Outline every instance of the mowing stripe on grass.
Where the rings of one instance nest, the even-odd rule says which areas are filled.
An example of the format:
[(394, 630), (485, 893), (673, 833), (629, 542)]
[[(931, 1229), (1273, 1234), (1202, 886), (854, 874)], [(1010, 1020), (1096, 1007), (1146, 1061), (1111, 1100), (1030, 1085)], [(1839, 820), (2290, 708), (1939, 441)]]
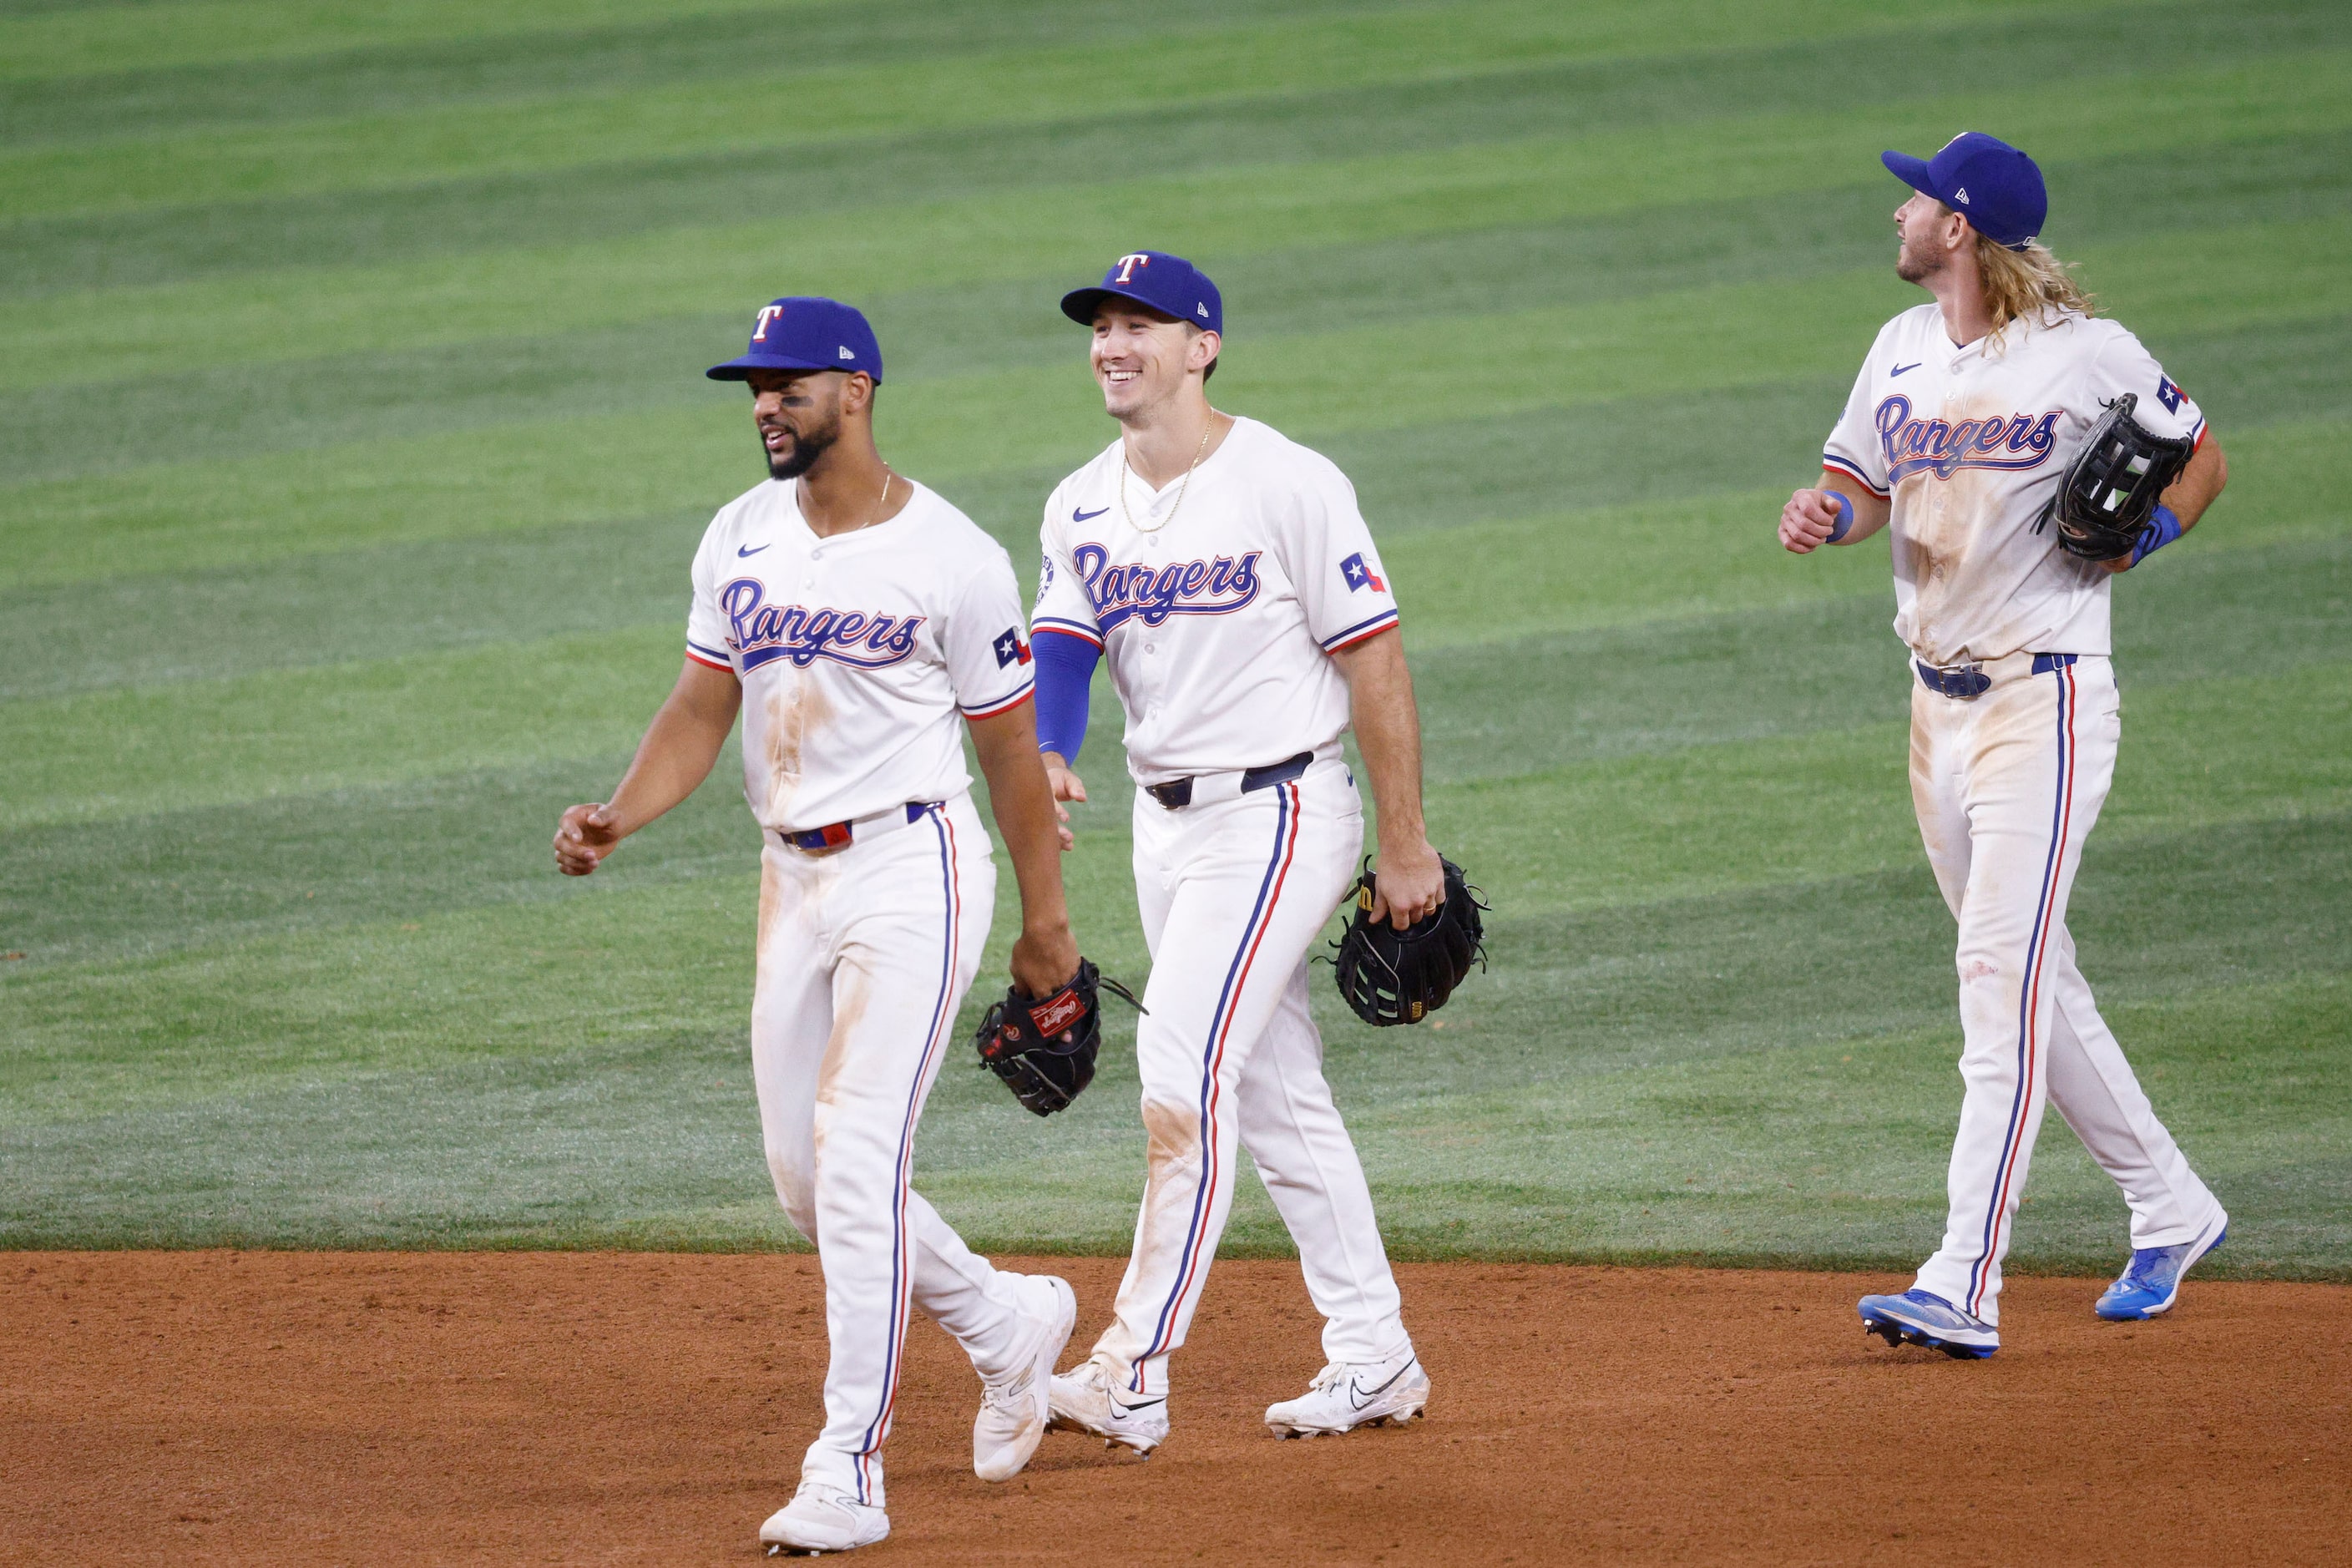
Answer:
[[(1331, 448), (1355, 475), (1405, 605), (1407, 643), (1415, 652), (1739, 606), (1790, 605), (1862, 594), (1882, 607), (1890, 593), (1884, 545), (1833, 551), (1801, 563), (1777, 550), (1769, 529), (1783, 495), (1779, 489), (1709, 493), (1710, 487), (1778, 467), (1790, 485), (1811, 480), (1813, 440), (1836, 392), (1824, 386), (1813, 396), (1684, 400), (1476, 426), (1422, 427), (1376, 451), (1370, 438)], [(684, 565), (706, 520), (699, 513), (274, 558), (192, 574), (131, 574), (0, 593), (0, 700), (170, 682), (476, 645), (680, 624), (686, 595)], [(2119, 605), (2138, 604), (2189, 560), (2283, 543), (2341, 539), (2347, 517), (2333, 498), (2352, 488), (2352, 423), (2329, 421), (2243, 431), (2221, 425), (2234, 468), (2231, 490), (2196, 531), (2119, 590)], [(953, 500), (996, 521), (1024, 574), (1034, 553), (1032, 510), (1054, 474), (1034, 473), (992, 487), (931, 476)], [(1588, 494), (1699, 490), (1686, 499), (1475, 522), (1483, 512), (1551, 497), (1558, 466), (1576, 472), (1589, 462), (1624, 467), (1594, 474)], [(2214, 639), (2270, 647), (2327, 573), (2284, 591), (2231, 590), (2258, 631), (2216, 630)], [(1698, 461), (1681, 462), (1678, 443), (1722, 430)], [(2194, 604), (2167, 613), (2194, 618)]]
[[(15, 483), (152, 462), (154, 428), (170, 428), (173, 463), (356, 439), (384, 440), (498, 421), (541, 419), (576, 408), (588, 384), (599, 411), (680, 406), (712, 395), (699, 370), (742, 333), (740, 310), (523, 337), (494, 338), (397, 353), (337, 354), (332, 371), (250, 363), (0, 394)], [(1717, 283), (1854, 270), (1885, 265), (1885, 191), (1861, 187), (1816, 195), (1798, 211), (1778, 197), (1754, 197), (1345, 247), (1313, 247), (1244, 257), (1219, 267), (1233, 341), (1247, 344), (1292, 331), (1346, 300), (1352, 313), (1397, 321), (1595, 302)], [(2060, 165), (2051, 178), (2094, 195), (2066, 202), (2065, 245), (2112, 244), (2198, 226), (2297, 220), (2352, 207), (2352, 139), (2338, 135)], [(1057, 311), (1041, 308), (1066, 279), (1034, 279), (859, 299), (882, 337), (897, 383), (1073, 360), (1081, 341)], [(2259, 384), (2282, 406), (2342, 383), (2326, 346), (2304, 331), (2280, 334)], [(2116, 199), (2145, 180), (2165, 187), (2166, 205)], [(2219, 414), (2210, 377), (2199, 376), (2200, 399)]]
[(525, 645), (499, 645), (388, 660), (281, 670), (226, 680), (6, 704), (0, 721), (12, 742), (0, 760), (0, 828), (47, 821), (98, 820), (136, 812), (425, 777), (476, 767), (600, 755), (631, 748), (682, 665), (680, 630), (657, 626)]
[[(307, 0), (149, 0), (144, 4), (98, 4), (26, 16), (0, 17), (0, 79), (22, 80), (228, 64), (455, 39), (563, 32), (606, 24), (768, 8), (775, 0), (507, 0), (493, 7), (464, 0), (395, 0), (362, 6)], [(791, 0), (791, 9), (804, 15), (817, 11), (832, 0)]]
[[(805, 223), (846, 208), (871, 209), (882, 191), (906, 205), (1062, 184), (1071, 171), (1127, 169), (1136, 146), (1150, 145), (1162, 168), (1201, 171), (1297, 160), (1365, 157), (1679, 122), (1697, 111), (1715, 117), (1784, 112), (1790, 104), (1903, 104), (1915, 61), (1934, 57), (1950, 79), (2078, 90), (2085, 69), (2121, 60), (2103, 46), (2115, 36), (2166, 36), (2181, 59), (2217, 60), (2330, 47), (2333, 9), (2313, 3), (2295, 9), (2179, 6), (2072, 16), (2037, 27), (2038, 49), (2021, 56), (2003, 34), (1969, 24), (1841, 39), (1834, 49), (1804, 40), (1759, 49), (1588, 64), (1554, 64), (1487, 74), (1475, 87), (1440, 79), (993, 131), (982, 138), (944, 132), (797, 151), (787, 162), (757, 152), (593, 165), (553, 176), (513, 175), (215, 205), (0, 221), (0, 296), (164, 283), (251, 268), (375, 265), (404, 258), (580, 243), (712, 222), (719, 216), (789, 212)], [(2062, 241), (2085, 202), (2136, 203), (2222, 223), (2246, 190), (2315, 177), (2290, 155), (2246, 178), (2218, 180), (2145, 163), (2137, 178), (2098, 183), (2076, 175), (2082, 151), (2063, 142), (2035, 143), (2053, 184)], [(2118, 153), (2161, 160), (2163, 148), (2140, 146)], [(2324, 185), (2340, 178), (2341, 160), (2315, 177)], [(101, 98), (88, 111), (110, 126)], [(0, 140), (12, 120), (0, 103)]]
[[(1672, 52), (1900, 26), (1907, 18), (1859, 0), (1813, 5), (1814, 27), (1802, 18), (1693, 0), (1611, 0), (1565, 10), (1544, 0), (1478, 0), (1464, 4), (1213, 26), (1155, 28), (1155, 69), (1109, 70), (1099, 41), (851, 66), (785, 57), (762, 62), (772, 73), (602, 94), (571, 94), (256, 128), (226, 128), (0, 153), (0, 205), (19, 216), (200, 204), (248, 197), (406, 185), (457, 175), (553, 171), (613, 160), (661, 158), (761, 148), (782, 153), (803, 146), (952, 127), (977, 135), (994, 128), (1437, 76), (1465, 76), (1550, 59)], [(1912, 15), (1949, 10), (1914, 0)]]
[[(1547, 946), (1588, 959), (1549, 999), (1644, 1047), (1636, 1072), (1601, 1039), (1548, 1056), (1495, 1012), (1456, 1012), (1412, 1054), (1345, 1019), (1319, 985), (1332, 1075), (1402, 1246), (1454, 1252), (1567, 1255), (1601, 1242), (1646, 1258), (1679, 1251), (1718, 1261), (1744, 1246), (1772, 1260), (1885, 1261), (1932, 1240), (1953, 1094), (1948, 939), (1924, 876), (1853, 902), (1830, 887), (1790, 889), (1732, 908), (1564, 930)], [(422, 1056), (398, 1045), (373, 1067), (318, 1058), (231, 1086), (206, 1075), (196, 1042), (145, 1050), (39, 1090), (44, 1120), (15, 1122), (0, 1157), (0, 1232), (11, 1245), (780, 1245), (784, 1235), (762, 1184), (740, 1041), (741, 975), (694, 996), (692, 1016), (606, 1035), (599, 994), (576, 1020), (562, 1000), (571, 972), (510, 948), (551, 933), (513, 923), (478, 931), (462, 978), (433, 996), (453, 1013), (453, 1048)], [(2261, 1216), (2242, 1267), (2343, 1273), (2342, 1139), (2352, 1110), (2352, 1074), (2309, 1042), (2343, 1036), (2349, 1004), (2340, 935), (2333, 971), (2233, 971), (2214, 947), (2249, 919), (2256, 953), (2274, 953), (2281, 905), (2265, 882), (2328, 844), (2277, 831), (2211, 847), (2196, 837), (2147, 847), (2142, 873), (2157, 876), (2186, 848), (2210, 892), (2163, 904), (2152, 942), (2093, 915), (2075, 923), (2102, 974), (2104, 1003), (2164, 1112), (2230, 1197)], [(926, 1191), (974, 1237), (1116, 1251), (1132, 1221), (1131, 1065), (1113, 1047), (1095, 1093), (1045, 1128), (1021, 1115), (982, 1074), (943, 1075), (927, 1118), (918, 1168)], [(2120, 1244), (2121, 1205), (2053, 1128), (2024, 1223), (2046, 1266), (2101, 1261)], [(1784, 1032), (1723, 984), (1725, 965), (1769, 987), (1807, 984), (1834, 1010)], [(514, 984), (550, 994), (549, 1050), (514, 1034), (502, 1004)], [(365, 949), (374, 965), (428, 962), (457, 946), (425, 931)], [(1279, 1248), (1278, 1226), (1252, 1185), (1245, 1247)], [(645, 957), (650, 931), (618, 923), (573, 931)], [(1419, 1065), (1465, 1091), (1396, 1095), (1391, 1079)], [(2147, 966), (2117, 975), (2095, 956), (2118, 938)], [(1843, 912), (1846, 940), (1825, 948), (1817, 933)], [(2092, 873), (2110, 884), (2134, 873), (2117, 862)], [(485, 1057), (481, 1035), (521, 1047)], [(369, 1022), (414, 1026), (390, 1005)], [(718, 921), (749, 921), (748, 900)]]
[[(1428, 815), (1434, 836), (1507, 907), (1526, 910), (1659, 900), (1740, 886), (1812, 879), (1910, 865), (1921, 855), (1906, 779), (1907, 723), (1896, 722), (1584, 762), (1540, 773), (1438, 785), (1429, 790)], [(2188, 824), (2315, 815), (2352, 806), (2352, 754), (2308, 743), (2308, 736), (2352, 734), (2352, 686), (2345, 663), (2328, 661), (2268, 678), (2188, 682), (2126, 691), (2122, 760), (2098, 831), (2110, 841), (2137, 833), (2175, 832)], [(1908, 692), (1904, 658), (1892, 643), (1884, 665), (1850, 673)]]
[[(17, 526), (17, 547), (0, 567), (0, 588), (99, 575), (221, 564), (299, 551), (672, 511), (699, 495), (711, 510), (738, 492), (743, 426), (712, 410), (591, 416), (74, 481), (54, 481), (3, 492)], [(1880, 321), (1912, 300), (1907, 289), (1876, 268), (1864, 273), (1673, 292), (1622, 302), (1461, 319), (1443, 334), (1383, 323), (1234, 352), (1223, 401), (1313, 443), (1349, 430), (1384, 430), (1423, 387), (1465, 378), (1481, 384), (1486, 416), (1819, 377), (1848, 377)], [(1106, 439), (1097, 393), (1076, 367), (1054, 366), (893, 386), (881, 423), (893, 460), (912, 471), (942, 477), (1058, 461), (1066, 470)], [(2144, 332), (2252, 330), (2352, 306), (2352, 283), (2328, 250), (2352, 237), (2352, 218), (2184, 236), (2161, 247), (2173, 255), (2232, 256), (2242, 283), (2230, 292), (2162, 286), (2158, 256), (2132, 247), (2092, 255), (2094, 276)], [(2247, 265), (2247, 247), (2262, 247), (2263, 266)]]
[[(549, 868), (546, 837), (561, 807), (604, 793), (627, 759), (620, 753), (105, 820), (19, 828), (0, 837), (0, 939), (36, 964), (224, 943), (239, 937), (565, 896)], [(1431, 780), (1444, 785), (1695, 746), (1903, 721), (1909, 688), (1888, 671), (1887, 596), (1883, 589), (1865, 597), (1419, 653), (1413, 659)], [(2164, 559), (2118, 585), (2118, 663), (2129, 693), (2189, 679), (2273, 675), (2310, 663), (2340, 663), (2352, 641), (2352, 541)], [(1118, 707), (1107, 680), (1095, 684), (1095, 744), (1079, 761), (1101, 804), (1079, 814), (1080, 849), (1064, 862), (1081, 930), (1131, 925)], [(753, 841), (730, 750), (702, 790), (599, 875), (618, 883), (744, 874)]]
[(1789, 114), (1402, 156), (1285, 164), (938, 203), (888, 204), (820, 226), (778, 221), (659, 234), (587, 247), (526, 249), (366, 268), (262, 273), (139, 291), (125, 300), (110, 290), (13, 301), (0, 308), (0, 385), (25, 386), (225, 363), (309, 357), (331, 342), (340, 352), (381, 351), (738, 308), (788, 275), (802, 291), (863, 297), (923, 287), (1087, 273), (1146, 232), (1206, 261), (1261, 248), (1270, 229), (1297, 243), (1332, 244), (1823, 186), (1884, 186), (1874, 151), (1891, 141), (1930, 144), (1959, 121), (1995, 117), (2018, 138), (2066, 146), (2074, 158), (2343, 129), (2352, 113), (2352, 53), (2319, 50), (2298, 57), (2008, 98), (1979, 94), (1848, 112)]

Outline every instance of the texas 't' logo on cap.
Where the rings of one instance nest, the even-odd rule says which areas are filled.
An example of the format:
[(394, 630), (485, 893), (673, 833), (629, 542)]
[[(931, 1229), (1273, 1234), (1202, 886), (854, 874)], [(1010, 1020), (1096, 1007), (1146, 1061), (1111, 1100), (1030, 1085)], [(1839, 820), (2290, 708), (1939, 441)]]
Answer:
[(1188, 321), (1202, 330), (1223, 333), (1222, 300), (1214, 283), (1188, 259), (1165, 252), (1145, 251), (1122, 254), (1113, 262), (1097, 286), (1073, 289), (1060, 301), (1065, 314), (1082, 324), (1092, 324), (1095, 313), (1106, 298), (1115, 297), (1139, 303), (1174, 320)]

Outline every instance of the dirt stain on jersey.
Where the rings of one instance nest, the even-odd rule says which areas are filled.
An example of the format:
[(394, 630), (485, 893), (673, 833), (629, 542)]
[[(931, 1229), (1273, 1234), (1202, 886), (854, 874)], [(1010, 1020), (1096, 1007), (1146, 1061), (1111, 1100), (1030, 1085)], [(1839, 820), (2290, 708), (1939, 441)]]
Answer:
[(816, 671), (810, 668), (778, 679), (767, 699), (764, 751), (769, 766), (768, 810), (772, 820), (790, 820), (792, 804), (803, 784), (804, 758), (812, 740), (821, 741), (835, 713), (820, 685)]
[[(1901, 518), (1893, 552), (1895, 574), (1915, 590), (1913, 645), (1933, 662), (1943, 665), (1980, 651), (1965, 647), (1966, 630), (1955, 637), (1952, 630), (1989, 623), (1998, 607), (1977, 605), (1974, 597), (2002, 585), (1981, 581), (1982, 574), (1972, 569), (1973, 558), (1990, 542), (2001, 500), (1990, 474), (1983, 469), (1961, 468), (1944, 479), (1928, 473), (1914, 474), (1896, 488), (1895, 500)], [(1957, 401), (1938, 415), (1955, 426), (2009, 416), (2006, 408), (1987, 398)]]

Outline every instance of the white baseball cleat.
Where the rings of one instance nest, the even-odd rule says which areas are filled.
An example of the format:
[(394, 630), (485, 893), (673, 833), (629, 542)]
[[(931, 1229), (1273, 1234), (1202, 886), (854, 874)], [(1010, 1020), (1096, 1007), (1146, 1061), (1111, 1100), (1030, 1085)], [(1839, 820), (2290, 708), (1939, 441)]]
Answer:
[(997, 1380), (983, 1379), (982, 1399), (972, 1430), (973, 1468), (980, 1480), (994, 1482), (1011, 1479), (1024, 1468), (1040, 1443), (1051, 1414), (1049, 1392), (1055, 1365), (1075, 1329), (1076, 1301), (1071, 1286), (1056, 1276), (1023, 1277), (1019, 1282), (1030, 1303), (1025, 1312), (1027, 1337), (1012, 1371)]
[(1169, 1427), (1165, 1397), (1137, 1405), (1123, 1405), (1108, 1385), (1108, 1374), (1099, 1363), (1089, 1361), (1071, 1372), (1051, 1379), (1049, 1429), (1080, 1432), (1102, 1437), (1108, 1445), (1125, 1446), (1145, 1458), (1166, 1438)]
[(885, 1510), (857, 1502), (849, 1493), (829, 1483), (803, 1480), (791, 1503), (770, 1517), (760, 1529), (759, 1540), (767, 1555), (809, 1555), (846, 1551), (881, 1542), (890, 1533)]
[(1370, 1364), (1331, 1363), (1324, 1367), (1301, 1398), (1272, 1405), (1265, 1413), (1265, 1423), (1275, 1436), (1281, 1438), (1341, 1435), (1358, 1426), (1406, 1423), (1421, 1414), (1429, 1396), (1430, 1382), (1415, 1355), (1408, 1354), (1402, 1361)]

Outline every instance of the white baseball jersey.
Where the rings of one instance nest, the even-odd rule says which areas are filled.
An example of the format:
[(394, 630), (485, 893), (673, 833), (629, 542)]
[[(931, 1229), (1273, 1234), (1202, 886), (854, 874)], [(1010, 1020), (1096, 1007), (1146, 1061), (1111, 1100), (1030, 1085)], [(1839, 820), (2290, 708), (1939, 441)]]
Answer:
[(1007, 553), (957, 509), (919, 483), (904, 510), (883, 523), (825, 539), (812, 532), (799, 511), (796, 482), (768, 480), (720, 510), (708, 529), (693, 563), (688, 656), (741, 679), (745, 796), (762, 827), (797, 833), (872, 815), (908, 802), (949, 800), (969, 789), (960, 718), (983, 718), (1012, 709), (1031, 693), (1034, 673), (1015, 576)]
[(1921, 660), (1939, 667), (2028, 652), (2104, 656), (2110, 652), (2110, 574), (2058, 548), (2053, 528), (2032, 531), (2044, 506), (2103, 406), (2126, 392), (2138, 395), (2135, 418), (2156, 435), (2202, 439), (2205, 423), (2198, 407), (2128, 331), (2115, 321), (2064, 312), (2049, 322), (2012, 321), (1999, 346), (1987, 338), (1958, 349), (1948, 341), (1939, 306), (1930, 301), (1896, 316), (1882, 329), (1823, 454), (1823, 464), (1892, 499), (1892, 552), (1897, 605), (1895, 631)]
[(1126, 468), (1118, 441), (1056, 487), (1046, 505), (1035, 626), (1081, 637), (1104, 648), (1127, 718), (1125, 741), (1131, 774), (1141, 784), (1265, 765), (1334, 742), (1349, 723), (1349, 689), (1328, 656), (1397, 624), (1398, 608), (1349, 482), (1331, 461), (1252, 419), (1237, 418), (1223, 442), (1185, 480), (1181, 476), (1156, 493)]

